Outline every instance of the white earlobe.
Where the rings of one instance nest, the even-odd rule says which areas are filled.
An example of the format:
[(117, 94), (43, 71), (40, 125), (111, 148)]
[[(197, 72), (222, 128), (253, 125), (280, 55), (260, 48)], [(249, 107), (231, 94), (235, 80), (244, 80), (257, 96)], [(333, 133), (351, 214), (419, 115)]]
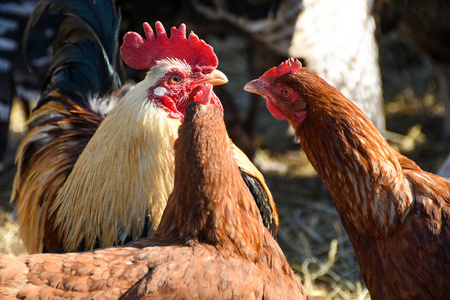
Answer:
[(155, 88), (153, 94), (156, 96), (162, 96), (166, 94), (167, 93), (167, 89), (164, 87), (160, 87), (162, 86)]

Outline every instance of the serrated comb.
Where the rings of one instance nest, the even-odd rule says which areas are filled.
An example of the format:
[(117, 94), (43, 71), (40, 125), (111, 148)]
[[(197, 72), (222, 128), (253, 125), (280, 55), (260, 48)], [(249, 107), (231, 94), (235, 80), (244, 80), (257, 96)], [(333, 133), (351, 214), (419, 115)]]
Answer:
[(302, 65), (300, 61), (296, 59), (292, 58), (290, 58), (284, 62), (281, 63), (278, 67), (274, 67), (265, 72), (260, 78), (269, 77), (277, 77), (286, 74), (292, 74), (296, 73), (301, 69)]
[(155, 65), (157, 61), (166, 58), (174, 58), (186, 61), (189, 65), (201, 67), (204, 73), (207, 70), (212, 71), (218, 66), (218, 60), (212, 47), (202, 40), (195, 34), (192, 31), (187, 39), (186, 36), (186, 26), (182, 23), (179, 28), (172, 27), (170, 39), (167, 35), (164, 26), (158, 20), (155, 24), (156, 35), (149, 24), (146, 21), (143, 25), (145, 35), (145, 39), (136, 32), (129, 32), (124, 36), (122, 45), (120, 49), (122, 58), (127, 65), (135, 69), (147, 69)]

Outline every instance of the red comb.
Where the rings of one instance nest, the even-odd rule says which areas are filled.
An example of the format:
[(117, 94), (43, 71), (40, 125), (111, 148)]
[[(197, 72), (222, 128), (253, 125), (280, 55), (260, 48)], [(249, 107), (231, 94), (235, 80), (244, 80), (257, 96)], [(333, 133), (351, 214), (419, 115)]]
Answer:
[(302, 66), (301, 62), (297, 59), (289, 58), (289, 59), (282, 63), (277, 67), (274, 67), (265, 72), (261, 77), (267, 77), (265, 76), (271, 77), (275, 77), (280, 76), (286, 74), (290, 74), (297, 73), (300, 69)]
[(157, 61), (166, 58), (175, 58), (186, 61), (191, 66), (197, 65), (203, 68), (214, 70), (218, 64), (218, 60), (211, 46), (207, 44), (192, 32), (187, 40), (186, 35), (186, 26), (182, 23), (179, 28), (172, 27), (171, 32), (171, 36), (169, 39), (161, 22), (157, 21), (155, 24), (156, 36), (150, 25), (146, 21), (143, 25), (146, 39), (142, 38), (137, 32), (129, 32), (124, 36), (122, 45), (120, 49), (122, 58), (127, 65), (135, 69), (146, 69), (155, 65)]

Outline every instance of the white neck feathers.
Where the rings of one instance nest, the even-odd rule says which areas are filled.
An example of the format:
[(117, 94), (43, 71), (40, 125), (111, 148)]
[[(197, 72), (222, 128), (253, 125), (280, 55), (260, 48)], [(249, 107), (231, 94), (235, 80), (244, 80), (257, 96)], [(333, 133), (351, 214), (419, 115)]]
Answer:
[(117, 105), (106, 117), (80, 156), (66, 182), (60, 191), (51, 211), (56, 213), (56, 223), (60, 230), (61, 238), (67, 251), (74, 251), (84, 239), (87, 249), (93, 248), (98, 238), (101, 247), (120, 242), (132, 233), (134, 239), (141, 237), (145, 219), (149, 217), (152, 223), (152, 232), (157, 228), (169, 195), (173, 188), (174, 166), (174, 152), (173, 147), (180, 121), (168, 117), (167, 113), (148, 99), (148, 89), (151, 78), (147, 77), (119, 101)]

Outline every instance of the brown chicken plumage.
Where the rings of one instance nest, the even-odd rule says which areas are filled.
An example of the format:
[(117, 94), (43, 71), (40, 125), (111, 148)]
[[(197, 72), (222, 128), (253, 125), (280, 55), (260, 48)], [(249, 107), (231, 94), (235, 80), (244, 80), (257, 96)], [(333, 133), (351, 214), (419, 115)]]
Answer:
[[(230, 139), (227, 135), (221, 109), (216, 105), (191, 104), (186, 111), (185, 121), (181, 126), (175, 149), (175, 186), (159, 226), (154, 236), (132, 242), (124, 247), (115, 247), (83, 253), (51, 254), (38, 254), (17, 258), (0, 255), (0, 295), (3, 299), (9, 297), (51, 298), (64, 297), (126, 299), (156, 298), (203, 299), (306, 299), (305, 293), (301, 284), (290, 267), (283, 253), (263, 223), (257, 206), (242, 178), (234, 157)], [(208, 89), (200, 102), (208, 98)]]
[(316, 74), (301, 66), (299, 61), (290, 60), (268, 71), (258, 79), (247, 84), (245, 90), (262, 95), (266, 99), (268, 108), (276, 119), (287, 119), (293, 127), (309, 160), (329, 190), (359, 261), (362, 275), (373, 299), (450, 299), (450, 223), (450, 180), (421, 170), (415, 163), (392, 148), (365, 114), (354, 104)]

